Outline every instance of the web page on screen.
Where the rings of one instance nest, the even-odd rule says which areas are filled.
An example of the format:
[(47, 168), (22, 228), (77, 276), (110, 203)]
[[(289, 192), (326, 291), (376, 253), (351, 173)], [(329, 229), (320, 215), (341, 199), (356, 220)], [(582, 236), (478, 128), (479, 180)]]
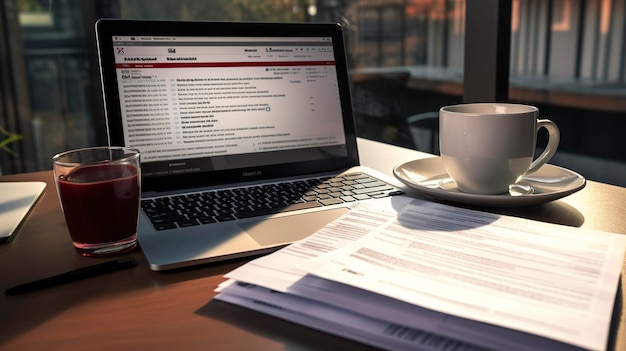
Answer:
[(341, 108), (332, 43), (330, 38), (206, 38), (181, 37), (113, 37), (125, 144), (141, 149), (143, 161), (155, 161), (321, 147), (345, 144)]

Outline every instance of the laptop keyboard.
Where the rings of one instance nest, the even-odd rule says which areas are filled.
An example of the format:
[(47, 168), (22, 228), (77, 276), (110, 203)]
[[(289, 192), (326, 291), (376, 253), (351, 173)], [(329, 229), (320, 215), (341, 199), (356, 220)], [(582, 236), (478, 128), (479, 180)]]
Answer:
[(303, 209), (346, 203), (373, 198), (378, 198), (402, 194), (403, 192), (390, 185), (363, 173), (354, 173), (336, 177), (316, 178), (289, 182), (275, 183), (259, 186), (236, 188), (148, 199), (142, 200), (141, 205), (143, 210), (149, 218), (156, 230), (163, 230), (247, 218)]

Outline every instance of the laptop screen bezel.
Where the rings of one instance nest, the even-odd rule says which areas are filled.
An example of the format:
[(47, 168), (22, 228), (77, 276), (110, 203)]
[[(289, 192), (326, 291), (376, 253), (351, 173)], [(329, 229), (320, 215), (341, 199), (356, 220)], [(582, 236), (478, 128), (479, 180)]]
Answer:
[(101, 19), (96, 22), (96, 36), (109, 144), (125, 146), (121, 110), (117, 80), (113, 41), (113, 36), (175, 36), (256, 37), (328, 37), (332, 38), (346, 141), (346, 156), (334, 156), (320, 160), (283, 164), (183, 174), (172, 174), (161, 176), (142, 177), (142, 192), (170, 191), (180, 186), (185, 188), (226, 184), (247, 181), (251, 182), (282, 177), (293, 177), (307, 174), (339, 171), (359, 164), (354, 116), (351, 102), (349, 81), (342, 25), (329, 23), (279, 23), (172, 21)]

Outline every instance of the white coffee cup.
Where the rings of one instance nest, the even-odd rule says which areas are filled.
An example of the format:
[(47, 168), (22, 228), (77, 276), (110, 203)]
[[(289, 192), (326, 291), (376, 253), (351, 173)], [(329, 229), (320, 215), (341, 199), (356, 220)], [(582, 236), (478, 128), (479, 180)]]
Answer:
[[(559, 130), (555, 123), (547, 119), (538, 119), (538, 109), (534, 106), (506, 103), (471, 103), (444, 107), (440, 109), (440, 150), (443, 163), (448, 174), (456, 183), (459, 191), (476, 194), (501, 194), (509, 191), (509, 186), (515, 183), (524, 175), (535, 171), (549, 161), (556, 151), (560, 140)], [(540, 128), (545, 128), (549, 135), (547, 146), (543, 152), (533, 161), (536, 146), (537, 134)]]

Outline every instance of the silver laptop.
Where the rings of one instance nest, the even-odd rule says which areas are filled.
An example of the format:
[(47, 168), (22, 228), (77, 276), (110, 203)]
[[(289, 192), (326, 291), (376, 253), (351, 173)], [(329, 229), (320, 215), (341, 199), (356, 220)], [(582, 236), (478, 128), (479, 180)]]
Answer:
[(18, 230), (19, 227), (23, 222), (27, 215), (32, 209), (46, 187), (46, 183), (37, 181), (32, 181), (28, 182), (0, 182), (0, 243), (9, 241)]
[(104, 19), (95, 23), (110, 145), (137, 147), (142, 152), (142, 208), (138, 231), (138, 241), (153, 270), (164, 270), (270, 252), (309, 235), (344, 213), (353, 202), (401, 193), (372, 171), (359, 166), (342, 30), (339, 24), (292, 24), (141, 21)]

